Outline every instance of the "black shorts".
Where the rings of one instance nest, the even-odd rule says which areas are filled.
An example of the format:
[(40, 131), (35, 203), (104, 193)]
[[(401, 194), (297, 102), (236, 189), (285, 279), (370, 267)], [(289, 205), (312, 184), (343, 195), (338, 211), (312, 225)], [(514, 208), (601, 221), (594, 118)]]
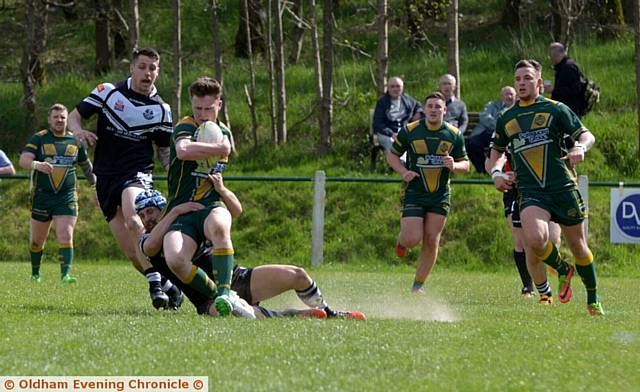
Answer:
[(111, 221), (115, 216), (117, 212), (117, 208), (121, 205), (122, 193), (125, 188), (134, 187), (145, 189), (149, 189), (153, 187), (153, 182), (151, 172), (138, 172), (128, 174), (124, 176), (97, 176), (96, 191), (100, 207), (107, 222)]
[(522, 228), (520, 216), (519, 210), (520, 211), (518, 199), (518, 191), (513, 187), (512, 189), (504, 193), (503, 196), (504, 211), (505, 217), (511, 216), (512, 222), (513, 227)]
[(251, 293), (251, 279), (253, 268), (248, 268), (242, 267), (238, 265), (234, 265), (231, 287), (232, 290), (236, 291), (239, 297), (244, 299), (251, 305), (258, 305), (259, 302), (254, 303)]

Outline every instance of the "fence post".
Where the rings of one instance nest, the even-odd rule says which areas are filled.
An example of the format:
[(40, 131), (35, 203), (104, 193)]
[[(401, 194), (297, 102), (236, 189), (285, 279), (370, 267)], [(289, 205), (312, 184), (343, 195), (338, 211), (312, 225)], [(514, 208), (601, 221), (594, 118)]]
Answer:
[[(588, 189), (589, 187), (589, 183), (588, 176), (584, 175), (580, 175), (578, 178), (578, 188), (581, 195), (587, 212), (589, 212), (589, 193)], [(584, 226), (583, 226), (585, 238), (588, 238), (588, 213), (584, 221)]]
[(320, 266), (323, 262), (323, 242), (324, 220), (325, 202), (326, 190), (325, 192), (326, 175), (324, 171), (319, 170), (315, 172), (314, 179), (313, 209), (312, 212), (312, 248), (311, 263), (313, 267)]

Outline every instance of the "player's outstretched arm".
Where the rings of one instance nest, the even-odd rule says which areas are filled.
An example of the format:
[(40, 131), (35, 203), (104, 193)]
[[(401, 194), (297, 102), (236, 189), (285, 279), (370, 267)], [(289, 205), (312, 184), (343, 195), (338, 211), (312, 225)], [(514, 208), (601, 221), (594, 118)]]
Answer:
[(202, 204), (194, 202), (186, 202), (175, 207), (164, 216), (151, 231), (142, 246), (143, 253), (147, 256), (156, 256), (161, 250), (164, 236), (167, 232), (173, 222), (178, 216), (205, 208)]
[(184, 161), (191, 161), (207, 159), (213, 156), (228, 156), (231, 150), (231, 146), (229, 140), (225, 137), (221, 143), (206, 143), (193, 141), (188, 138), (183, 138), (176, 141), (175, 148), (177, 158)]
[(86, 143), (89, 146), (93, 146), (96, 142), (98, 138), (97, 135), (82, 128), (82, 117), (76, 108), (68, 115), (68, 129), (71, 131), (78, 141)]
[(223, 180), (222, 175), (219, 173), (209, 174), (209, 179), (213, 184), (215, 189), (221, 197), (231, 215), (234, 219), (238, 217), (243, 211), (242, 206), (236, 195), (225, 186)]

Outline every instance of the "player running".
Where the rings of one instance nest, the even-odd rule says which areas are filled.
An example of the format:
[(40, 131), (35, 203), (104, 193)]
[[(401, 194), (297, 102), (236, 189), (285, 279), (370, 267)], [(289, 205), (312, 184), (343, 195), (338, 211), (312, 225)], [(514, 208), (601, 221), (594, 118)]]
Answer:
[[(605, 315), (597, 293), (595, 265), (584, 234), (583, 223), (586, 213), (573, 171), (567, 166), (567, 162), (572, 167), (583, 161), (585, 153), (594, 145), (595, 138), (584, 126), (576, 115), (566, 105), (543, 97), (539, 94), (543, 83), (540, 64), (534, 60), (521, 60), (515, 66), (515, 82), (519, 100), (498, 118), (489, 165), (493, 165), (504, 156), (507, 146), (511, 143), (518, 190), (520, 194), (520, 214), (526, 244), (539, 259), (557, 271), (560, 285), (558, 297), (561, 303), (569, 302), (572, 294), (571, 281), (575, 271), (580, 275), (587, 290), (587, 309), (591, 315)], [(556, 245), (549, 239), (548, 223), (551, 219), (560, 224), (577, 266), (562, 260)], [(576, 142), (566, 155), (562, 151), (564, 134), (569, 134)], [(493, 178), (497, 189), (506, 190), (510, 186), (502, 176), (497, 176)]]
[(76, 163), (81, 167), (90, 185), (95, 187), (96, 179), (92, 171), (92, 165), (84, 148), (79, 145), (75, 137), (67, 131), (68, 108), (61, 104), (55, 104), (49, 109), (48, 118), (49, 127), (34, 134), (24, 148), (19, 160), (20, 166), (25, 169), (32, 170), (31, 181), (31, 205), (30, 255), (32, 268), (31, 280), (37, 283), (41, 282), (40, 267), (45, 243), (48, 236), (52, 221), (55, 223), (60, 261), (61, 282), (67, 284), (76, 283), (77, 279), (70, 274), (73, 257), (73, 235), (77, 217), (78, 207), (76, 185)]

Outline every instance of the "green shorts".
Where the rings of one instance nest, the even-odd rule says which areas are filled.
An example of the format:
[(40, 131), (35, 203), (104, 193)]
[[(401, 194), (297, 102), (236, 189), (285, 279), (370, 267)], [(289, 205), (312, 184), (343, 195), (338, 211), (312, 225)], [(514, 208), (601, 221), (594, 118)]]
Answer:
[(204, 223), (210, 212), (215, 208), (224, 207), (224, 202), (218, 201), (212, 205), (200, 210), (183, 215), (178, 216), (171, 225), (168, 231), (178, 231), (190, 237), (199, 245), (206, 241), (207, 239), (205, 235)]
[(551, 220), (565, 226), (573, 226), (582, 222), (586, 218), (587, 212), (582, 198), (577, 188), (573, 188), (565, 191), (554, 193), (521, 193), (519, 202), (521, 215), (523, 210), (529, 206), (536, 206), (545, 210), (551, 214)]
[(447, 217), (450, 210), (450, 197), (449, 193), (439, 193), (411, 192), (407, 191), (401, 196), (402, 212), (402, 217), (425, 217), (428, 212), (439, 214)]
[(45, 192), (34, 192), (32, 195), (32, 200), (31, 217), (35, 220), (43, 222), (47, 222), (51, 220), (53, 216), (77, 216), (78, 209), (77, 196), (77, 192), (74, 191), (70, 192), (66, 192), (63, 194), (56, 194)]

